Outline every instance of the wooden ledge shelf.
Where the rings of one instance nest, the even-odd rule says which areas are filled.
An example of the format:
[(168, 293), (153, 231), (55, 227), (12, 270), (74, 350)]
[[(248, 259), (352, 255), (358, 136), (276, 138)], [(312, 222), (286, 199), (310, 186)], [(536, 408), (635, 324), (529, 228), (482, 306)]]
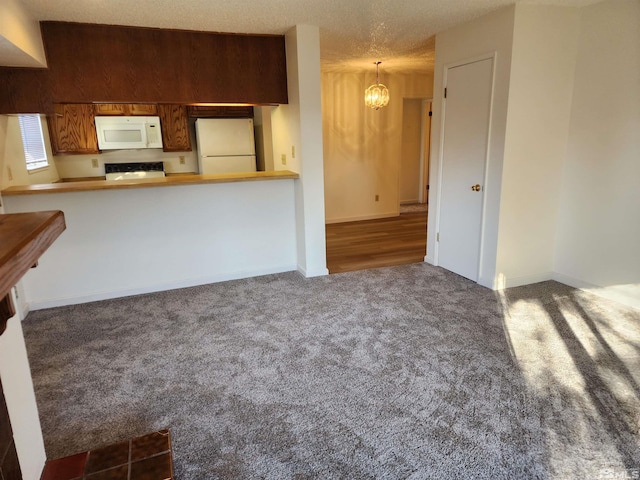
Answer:
[(26, 186), (12, 186), (2, 191), (2, 196), (75, 192), (86, 191), (121, 189), (190, 185), (272, 180), (299, 179), (299, 174), (286, 170), (280, 171), (256, 172), (225, 174), (189, 175), (168, 176), (161, 178), (122, 180), (99, 180), (30, 185)]
[(0, 214), (0, 300), (0, 334), (5, 331), (7, 321), (15, 314), (10, 295), (10, 290), (22, 277), (28, 270), (36, 265), (39, 257), (43, 254), (66, 227), (63, 213), (59, 211), (47, 211), (43, 212), (9, 214)]

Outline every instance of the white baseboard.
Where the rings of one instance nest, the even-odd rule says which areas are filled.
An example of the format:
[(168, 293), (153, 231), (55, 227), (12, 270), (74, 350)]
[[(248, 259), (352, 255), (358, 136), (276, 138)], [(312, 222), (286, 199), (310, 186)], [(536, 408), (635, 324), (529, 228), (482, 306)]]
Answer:
[(552, 278), (554, 280), (560, 283), (577, 288), (586, 290), (590, 289), (597, 288), (597, 286), (581, 280), (573, 278), (569, 276), (560, 273), (554, 272)]
[(503, 280), (502, 285), (499, 285), (497, 289), (517, 287), (541, 282), (551, 280), (553, 277), (553, 272), (545, 272), (539, 274), (529, 275), (517, 277), (509, 277)]
[(600, 286), (578, 279), (556, 272), (554, 272), (551, 279), (572, 287), (584, 290), (607, 299), (615, 301), (638, 310), (640, 310), (640, 284), (615, 285), (606, 287)]
[(399, 216), (399, 211), (396, 212), (379, 214), (358, 216), (348, 217), (342, 217), (330, 219), (325, 219), (325, 224), (343, 223), (355, 221), (370, 220), (377, 219), (394, 217)]
[(298, 271), (303, 277), (308, 278), (320, 276), (324, 276), (329, 275), (329, 271), (326, 267), (324, 268), (308, 270), (299, 265), (298, 265), (297, 269)]
[(247, 271), (240, 271), (217, 275), (181, 280), (174, 282), (144, 286), (136, 288), (98, 292), (90, 294), (63, 298), (45, 299), (27, 302), (28, 310), (37, 310), (62, 306), (78, 304), (143, 294), (177, 289), (252, 277), (292, 271), (296, 271), (296, 266), (290, 265)]
[(31, 310), (30, 306), (28, 304), (24, 304), (24, 306), (20, 309), (20, 313), (19, 317), (20, 321), (22, 321), (26, 318), (28, 314)]

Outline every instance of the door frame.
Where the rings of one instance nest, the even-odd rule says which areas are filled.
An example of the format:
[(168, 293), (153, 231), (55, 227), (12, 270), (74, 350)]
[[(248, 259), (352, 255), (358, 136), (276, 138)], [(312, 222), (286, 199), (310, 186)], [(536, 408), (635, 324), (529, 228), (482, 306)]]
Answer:
[[(477, 278), (480, 280), (484, 265), (485, 241), (486, 227), (485, 222), (486, 218), (487, 186), (491, 187), (488, 182), (491, 147), (491, 138), (493, 126), (493, 112), (495, 96), (496, 68), (497, 52), (483, 54), (458, 61), (445, 64), (443, 68), (443, 90), (446, 86), (448, 73), (450, 69), (485, 60), (492, 59), (491, 85), (488, 128), (487, 133), (487, 145), (484, 162), (483, 187), (483, 194), (481, 210), (481, 218), (478, 267)], [(441, 214), (441, 199), (443, 166), (444, 140), (446, 117), (446, 101), (443, 93), (441, 97), (441, 112), (437, 166), (438, 164), (436, 197), (437, 205), (435, 212), (435, 223), (436, 239), (439, 235)], [(435, 241), (433, 264), (439, 266), (439, 240)]]
[[(424, 112), (427, 104), (431, 103), (433, 110), (433, 96), (427, 97), (420, 95), (406, 95), (402, 97), (403, 105), (405, 100), (421, 100), (420, 130), (421, 134), (420, 138), (419, 181), (419, 190), (418, 203), (428, 203), (428, 199), (429, 193), (426, 188), (428, 183), (427, 176), (428, 172), (430, 175), (431, 152), (431, 138), (429, 138), (429, 147), (428, 152), (425, 148), (425, 138), (424, 127), (428, 118), (428, 112)], [(400, 206), (400, 169), (398, 172), (398, 206)], [(432, 125), (430, 122), (430, 127), (429, 136), (431, 133)], [(430, 121), (434, 120), (432, 116)]]
[[(425, 141), (428, 135), (431, 136), (431, 120), (429, 117), (429, 112), (426, 111), (426, 106), (431, 103), (431, 109), (432, 111), (433, 98), (422, 98), (421, 123), (421, 134), (420, 157), (420, 170), (419, 203), (428, 203), (428, 195), (427, 186), (429, 182), (426, 175), (429, 173), (430, 157), (430, 148), (426, 149)], [(429, 133), (425, 135), (425, 126), (428, 120), (429, 122)], [(429, 139), (429, 148), (430, 146), (430, 137)]]

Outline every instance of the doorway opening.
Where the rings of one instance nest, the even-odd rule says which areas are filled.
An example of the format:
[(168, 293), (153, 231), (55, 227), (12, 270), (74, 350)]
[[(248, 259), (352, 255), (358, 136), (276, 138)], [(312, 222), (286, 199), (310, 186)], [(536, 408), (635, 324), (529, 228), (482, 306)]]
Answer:
[(330, 274), (367, 269), (401, 265), (423, 262), (426, 250), (426, 235), (427, 213), (404, 213), (395, 217), (331, 224), (326, 224), (327, 266)]
[(399, 216), (326, 225), (327, 265), (330, 273), (335, 273), (423, 262), (426, 253), (427, 213), (432, 100), (423, 98), (404, 98), (403, 103), (402, 132), (402, 149), (399, 170), (398, 188)]
[(427, 212), (429, 180), (429, 162), (432, 103), (431, 99), (417, 98), (403, 98), (402, 138), (402, 148), (399, 172), (399, 183), (398, 192), (400, 213)]

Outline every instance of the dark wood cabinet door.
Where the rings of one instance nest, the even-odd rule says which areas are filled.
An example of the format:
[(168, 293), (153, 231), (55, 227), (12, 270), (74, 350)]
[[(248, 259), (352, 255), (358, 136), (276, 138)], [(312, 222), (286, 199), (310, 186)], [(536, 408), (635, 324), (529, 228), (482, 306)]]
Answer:
[(95, 115), (100, 116), (123, 116), (127, 114), (126, 110), (127, 104), (94, 104)]
[(90, 102), (190, 104), (199, 103), (230, 103), (275, 104), (287, 103), (286, 53), (284, 36), (272, 35), (247, 35), (105, 25), (42, 21), (41, 28), (49, 69), (52, 98), (59, 103), (86, 103)]
[(96, 116), (97, 115), (102, 116), (122, 116), (126, 115), (137, 116), (157, 116), (157, 106), (154, 104), (123, 104), (99, 103), (94, 106)]
[(154, 116), (158, 115), (157, 105), (153, 104), (129, 104), (129, 115), (138, 116)]
[(94, 106), (91, 104), (54, 104), (54, 110), (55, 114), (48, 118), (48, 123), (53, 153), (56, 154), (83, 154), (98, 153), (98, 145), (94, 119)]
[(188, 119), (186, 106), (182, 105), (166, 104), (161, 104), (157, 106), (158, 110), (158, 116), (160, 117), (163, 141), (163, 151), (169, 152), (190, 151), (192, 150), (188, 124)]

